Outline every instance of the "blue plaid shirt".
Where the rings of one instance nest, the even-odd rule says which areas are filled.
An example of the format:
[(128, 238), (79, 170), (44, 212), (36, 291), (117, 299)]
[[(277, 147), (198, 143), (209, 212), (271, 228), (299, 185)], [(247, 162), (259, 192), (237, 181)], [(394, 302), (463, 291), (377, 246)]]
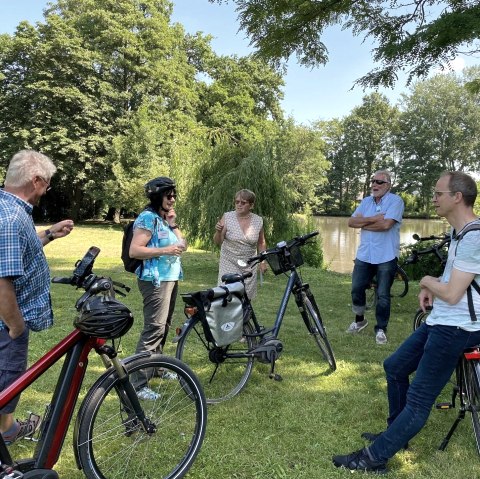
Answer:
[[(0, 277), (12, 279), (19, 308), (29, 329), (37, 331), (50, 327), (53, 323), (53, 315), (50, 296), (50, 275), (47, 261), (43, 251), (43, 245), (36, 232), (32, 217), (33, 206), (18, 197), (0, 189)], [(5, 324), (0, 320), (0, 329), (4, 329)]]

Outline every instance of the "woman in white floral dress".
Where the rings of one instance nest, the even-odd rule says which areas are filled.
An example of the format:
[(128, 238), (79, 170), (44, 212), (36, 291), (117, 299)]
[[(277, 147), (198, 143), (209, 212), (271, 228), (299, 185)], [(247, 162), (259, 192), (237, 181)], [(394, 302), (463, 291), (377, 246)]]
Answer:
[[(234, 194), (235, 210), (224, 213), (221, 219), (217, 222), (214, 237), (214, 242), (221, 247), (218, 281), (220, 285), (222, 275), (229, 273), (241, 272), (242, 270), (237, 262), (239, 259), (246, 260), (257, 253), (266, 249), (266, 244), (262, 217), (252, 213), (255, 201), (255, 195), (251, 190), (243, 189)], [(246, 291), (249, 298), (252, 299), (256, 296), (257, 288), (257, 283), (256, 266), (253, 271), (254, 275), (246, 280)], [(266, 269), (266, 263), (261, 263), (260, 268), (263, 273)]]

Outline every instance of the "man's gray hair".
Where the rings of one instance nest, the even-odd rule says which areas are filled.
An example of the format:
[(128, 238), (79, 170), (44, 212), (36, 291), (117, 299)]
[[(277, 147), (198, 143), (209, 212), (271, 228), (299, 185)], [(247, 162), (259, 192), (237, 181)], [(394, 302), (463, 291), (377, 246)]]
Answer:
[(379, 174), (384, 176), (390, 185), (391, 183), (391, 175), (389, 171), (387, 170), (377, 170), (374, 174), (374, 176)]
[(52, 177), (57, 170), (51, 159), (45, 155), (34, 150), (21, 150), (13, 156), (8, 167), (5, 179), (5, 186), (10, 187), (21, 187), (25, 185), (37, 176), (42, 178), (49, 183)]

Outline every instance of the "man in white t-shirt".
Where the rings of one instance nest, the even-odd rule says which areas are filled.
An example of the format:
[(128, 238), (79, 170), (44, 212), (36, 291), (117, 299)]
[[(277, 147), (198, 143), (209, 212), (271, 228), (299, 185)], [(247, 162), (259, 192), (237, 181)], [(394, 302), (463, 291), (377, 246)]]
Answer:
[[(336, 467), (345, 467), (351, 470), (361, 470), (381, 473), (386, 472), (387, 461), (398, 451), (406, 446), (411, 439), (420, 431), (426, 422), (435, 400), (449, 380), (464, 349), (480, 344), (480, 295), (472, 285), (473, 280), (480, 286), (480, 231), (470, 231), (459, 240), (463, 231), (480, 221), (472, 211), (477, 194), (476, 182), (467, 174), (460, 172), (448, 172), (443, 174), (437, 182), (433, 196), (433, 202), (438, 215), (446, 218), (453, 228), (452, 238), (447, 264), (441, 278), (426, 276), (420, 282), (419, 302), (422, 309), (433, 305), (433, 309), (426, 323), (421, 325), (383, 364), (386, 373), (389, 410), (386, 430), (381, 433), (363, 433), (362, 437), (372, 442), (369, 446), (351, 454), (334, 456), (333, 461)], [(469, 288), (471, 293), (472, 309), (468, 303)], [(409, 376), (416, 372), (411, 384)]]

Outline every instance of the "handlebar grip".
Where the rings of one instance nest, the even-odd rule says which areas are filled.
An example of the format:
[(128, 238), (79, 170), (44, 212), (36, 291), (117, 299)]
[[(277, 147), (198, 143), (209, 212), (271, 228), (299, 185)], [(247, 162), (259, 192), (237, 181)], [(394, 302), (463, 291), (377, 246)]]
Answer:
[(305, 241), (319, 234), (319, 231), (313, 231), (313, 232), (306, 234), (300, 237), (303, 241)]
[(72, 284), (73, 280), (73, 277), (53, 277), (51, 280), (52, 283), (63, 284)]

